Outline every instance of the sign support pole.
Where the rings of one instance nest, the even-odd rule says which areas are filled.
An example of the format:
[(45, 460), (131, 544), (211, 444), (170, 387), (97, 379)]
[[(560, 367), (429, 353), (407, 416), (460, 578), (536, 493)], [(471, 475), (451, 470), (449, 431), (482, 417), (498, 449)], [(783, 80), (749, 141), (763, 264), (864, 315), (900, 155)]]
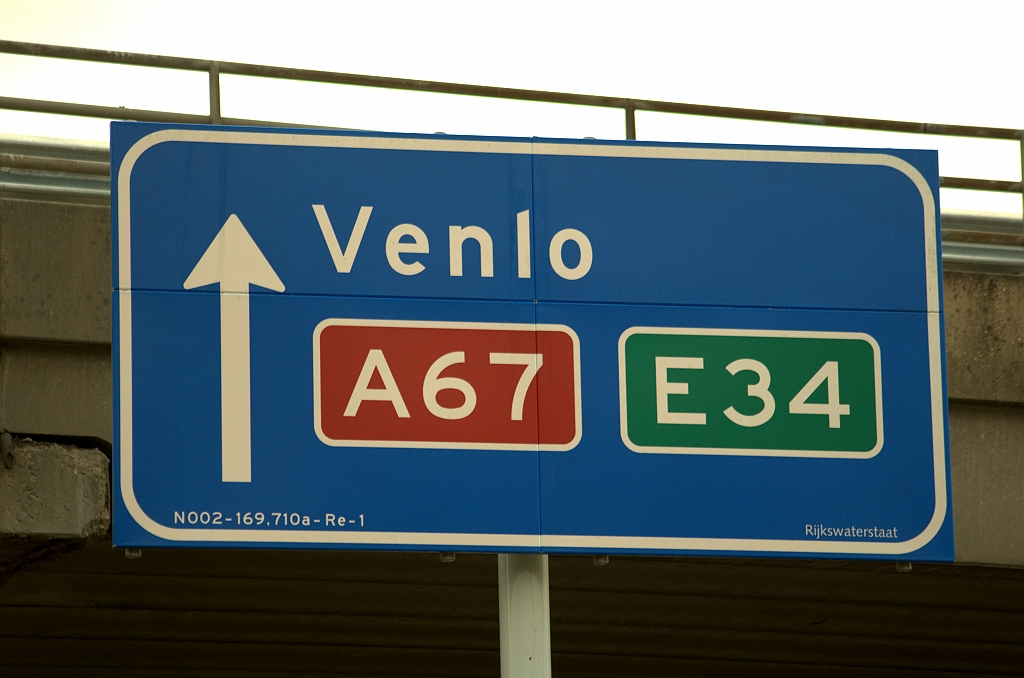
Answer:
[(498, 554), (498, 575), (501, 678), (551, 678), (550, 622), (548, 556), (544, 554), (522, 553)]

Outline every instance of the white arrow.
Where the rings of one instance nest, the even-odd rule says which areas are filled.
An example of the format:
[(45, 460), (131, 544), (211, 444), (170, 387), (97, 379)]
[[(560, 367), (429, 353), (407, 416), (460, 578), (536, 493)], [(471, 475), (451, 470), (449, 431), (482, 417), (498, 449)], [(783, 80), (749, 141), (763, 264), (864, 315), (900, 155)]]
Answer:
[(250, 352), (249, 284), (256, 285), (282, 293), (285, 287), (237, 216), (232, 213), (184, 283), (185, 290), (220, 283), (221, 337), (222, 438), (222, 482), (251, 482)]

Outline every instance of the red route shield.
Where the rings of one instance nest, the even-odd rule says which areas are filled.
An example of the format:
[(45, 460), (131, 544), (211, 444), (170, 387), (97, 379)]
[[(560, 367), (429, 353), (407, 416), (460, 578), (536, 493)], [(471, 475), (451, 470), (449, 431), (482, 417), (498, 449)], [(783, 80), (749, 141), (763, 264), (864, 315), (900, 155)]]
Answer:
[(329, 319), (320, 323), (314, 333), (314, 425), (320, 441), (333, 446), (443, 448), (564, 451), (574, 448), (581, 438), (579, 343), (576, 333), (566, 326), (552, 325)]

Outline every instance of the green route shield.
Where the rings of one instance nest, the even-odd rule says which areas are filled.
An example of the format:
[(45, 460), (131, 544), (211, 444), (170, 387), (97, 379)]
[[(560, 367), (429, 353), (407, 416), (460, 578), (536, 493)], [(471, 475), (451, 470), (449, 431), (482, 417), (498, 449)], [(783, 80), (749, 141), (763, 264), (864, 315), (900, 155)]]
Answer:
[(868, 458), (878, 453), (883, 443), (880, 352), (876, 340), (864, 333), (633, 327), (625, 331), (619, 339), (620, 424), (622, 440), (631, 451), (659, 453)]

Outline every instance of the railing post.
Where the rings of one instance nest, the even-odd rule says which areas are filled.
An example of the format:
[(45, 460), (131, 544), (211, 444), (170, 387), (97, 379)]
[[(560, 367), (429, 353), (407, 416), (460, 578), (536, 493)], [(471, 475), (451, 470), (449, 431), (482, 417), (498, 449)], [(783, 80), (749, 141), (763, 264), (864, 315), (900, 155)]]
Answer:
[(209, 106), (210, 120), (211, 124), (221, 124), (221, 118), (220, 94), (219, 71), (219, 63), (215, 61), (210, 63), (209, 70)]
[(626, 140), (636, 140), (635, 111), (635, 106), (633, 100), (629, 99), (627, 102), (625, 107), (626, 133)]

